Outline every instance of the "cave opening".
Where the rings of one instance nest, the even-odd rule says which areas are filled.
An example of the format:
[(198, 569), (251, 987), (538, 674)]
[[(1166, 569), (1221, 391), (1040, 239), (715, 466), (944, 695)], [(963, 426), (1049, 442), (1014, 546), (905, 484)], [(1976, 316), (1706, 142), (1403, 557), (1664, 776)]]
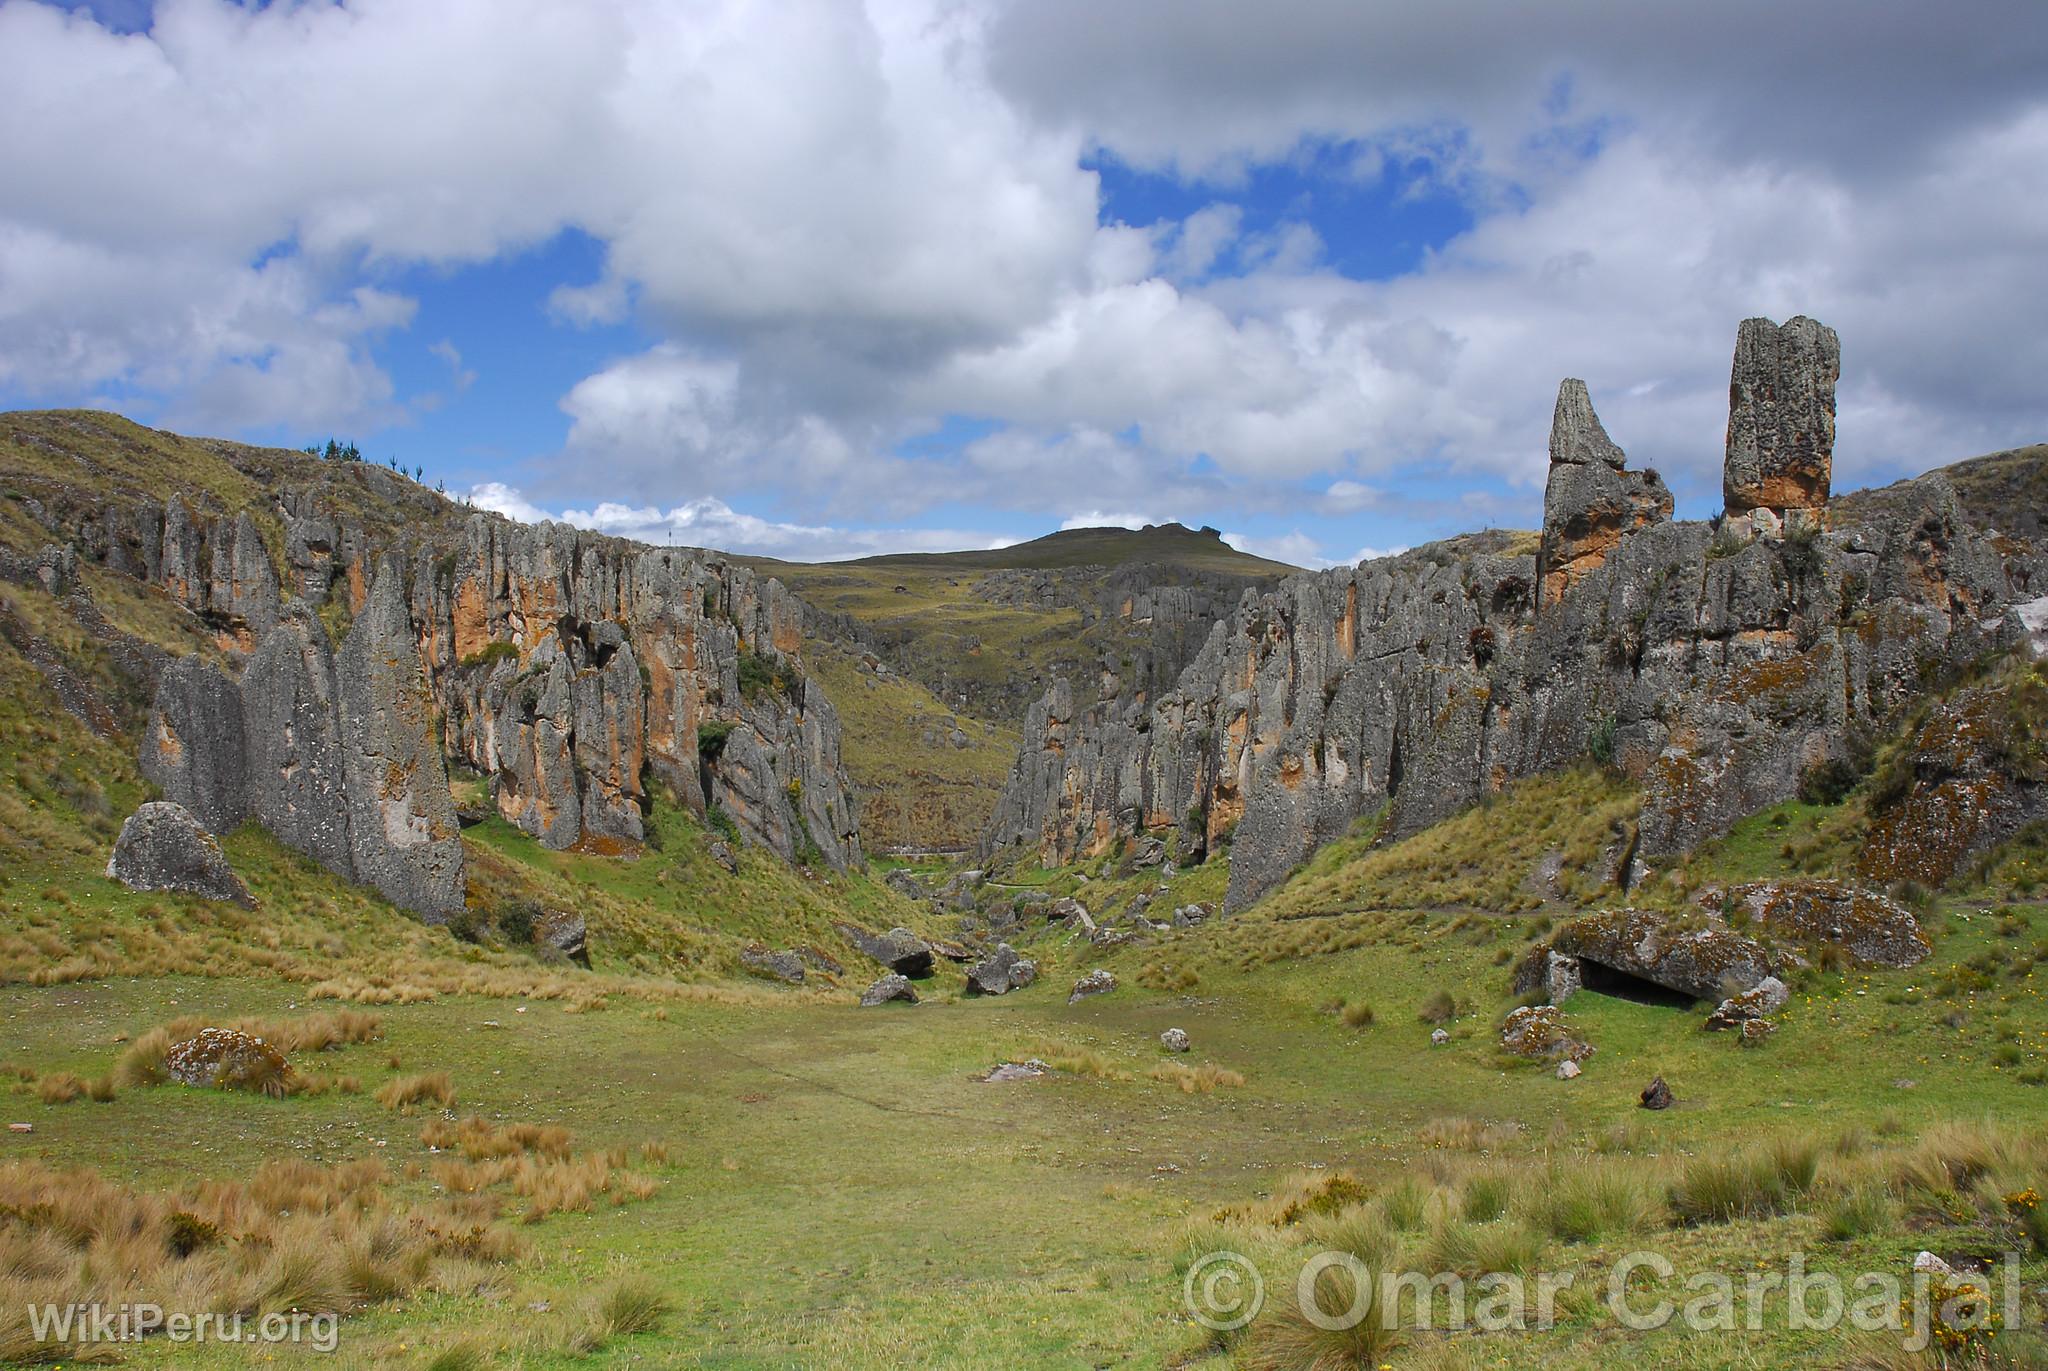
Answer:
[(1693, 997), (1628, 972), (1588, 959), (1581, 958), (1581, 988), (1586, 991), (1649, 1006), (1688, 1009), (1694, 1002)]

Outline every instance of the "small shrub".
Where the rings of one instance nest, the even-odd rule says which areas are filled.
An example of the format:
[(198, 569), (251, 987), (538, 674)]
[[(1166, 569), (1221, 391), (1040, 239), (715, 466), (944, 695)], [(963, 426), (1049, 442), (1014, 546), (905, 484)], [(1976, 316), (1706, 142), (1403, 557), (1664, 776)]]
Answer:
[(1454, 996), (1447, 990), (1440, 989), (1431, 993), (1418, 1011), (1418, 1018), (1424, 1023), (1441, 1026), (1457, 1017), (1458, 1007)]
[(735, 725), (728, 721), (712, 721), (699, 724), (697, 732), (699, 757), (706, 761), (716, 761), (721, 754)]
[(401, 1111), (418, 1104), (427, 1103), (443, 1108), (451, 1107), (455, 1099), (455, 1091), (447, 1072), (433, 1072), (395, 1078), (374, 1092), (376, 1101), (388, 1110)]
[(1345, 1025), (1354, 1029), (1363, 1029), (1372, 1026), (1375, 1020), (1374, 1008), (1367, 1002), (1346, 1003), (1340, 1013), (1340, 1017)]
[(37, 1097), (45, 1104), (54, 1105), (69, 1103), (79, 1098), (86, 1093), (85, 1083), (75, 1074), (64, 1072), (41, 1077), (36, 1084)]

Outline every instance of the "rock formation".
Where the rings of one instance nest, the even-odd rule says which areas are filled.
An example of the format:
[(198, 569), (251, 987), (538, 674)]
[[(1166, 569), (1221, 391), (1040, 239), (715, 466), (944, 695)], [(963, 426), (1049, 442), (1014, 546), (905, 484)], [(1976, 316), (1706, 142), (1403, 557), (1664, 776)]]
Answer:
[(1840, 345), (1835, 330), (1799, 315), (1780, 326), (1765, 318), (1752, 318), (1740, 324), (1732, 369), (1724, 473), (1724, 494), (1728, 524), (1740, 535), (1821, 528), (1829, 498), (1836, 412), (1835, 386), (1840, 374)]
[(1549, 443), (1550, 462), (1537, 571), (1537, 607), (1557, 601), (1572, 585), (1600, 566), (1622, 537), (1671, 517), (1674, 499), (1655, 471), (1627, 472), (1623, 451), (1609, 438), (1595, 413), (1584, 381), (1569, 378), (1560, 385)]
[(444, 922), (463, 910), (465, 894), (459, 829), (430, 699), (426, 693), (398, 565), (391, 561), (376, 578), (366, 604), (336, 656), (335, 671), (341, 729), (343, 784), (353, 877), (433, 923)]
[(242, 700), (234, 681), (201, 657), (191, 656), (172, 661), (160, 675), (154, 705), (146, 725), (138, 762), (143, 775), (159, 787), (166, 799), (184, 807), (210, 832), (225, 833), (247, 817), (247, 781)]
[[(1639, 849), (1647, 856), (1681, 851), (1797, 791), (1802, 774), (1849, 754), (1854, 736), (1871, 730), (1946, 668), (2025, 640), (2009, 577), (2021, 566), (1965, 518), (1954, 491), (1938, 476), (1904, 484), (1836, 531), (1732, 543), (1707, 525), (1659, 518), (1665, 496), (1641, 505), (1597, 558), (1567, 559), (1565, 542), (1551, 544), (1563, 585), (1536, 614), (1539, 560), (1512, 534), (1475, 534), (1353, 567), (1297, 576), (1240, 599), (1167, 692), (1141, 702), (1112, 687), (1056, 682), (1028, 713), (1020, 755), (982, 843), (985, 856), (1020, 843), (1051, 863), (1096, 854), (1137, 834), (1181, 831), (1186, 856), (1233, 844), (1227, 911), (1244, 908), (1359, 816), (1389, 805), (1393, 832), (1414, 832), (1523, 777), (1592, 757), (1620, 768), (1644, 787)], [(1598, 467), (1598, 481), (1628, 477), (1575, 386), (1560, 395), (1556, 469)]]

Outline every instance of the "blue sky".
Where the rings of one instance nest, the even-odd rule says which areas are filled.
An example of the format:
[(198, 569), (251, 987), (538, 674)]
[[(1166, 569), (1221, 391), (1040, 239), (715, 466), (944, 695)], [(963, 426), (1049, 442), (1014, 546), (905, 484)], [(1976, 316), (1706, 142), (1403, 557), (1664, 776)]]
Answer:
[(2048, 164), (2045, 22), (2037, 5), (1987, 3), (1968, 26), (1889, 0), (1782, 10), (1744, 0), (1707, 18), (1590, 0), (1545, 9), (1293, 3), (1253, 12), (1220, 1), (802, 4), (363, 0), (242, 8), (214, 0), (107, 0), (68, 11), (36, 0), (0, 0), (0, 122), (33, 134), (0, 147), (0, 407), (99, 404), (164, 427), (297, 445), (339, 434), (504, 511), (797, 559), (991, 543), (1091, 521), (1214, 523), (1255, 551), (1317, 566), (1489, 524), (1535, 524), (1556, 381), (1579, 374), (1631, 461), (1663, 470), (1688, 517), (1715, 513), (1728, 355), (1739, 318), (1812, 313), (1843, 333), (1838, 488), (2048, 436), (2035, 301), (2048, 291), (2048, 177), (2013, 172)]

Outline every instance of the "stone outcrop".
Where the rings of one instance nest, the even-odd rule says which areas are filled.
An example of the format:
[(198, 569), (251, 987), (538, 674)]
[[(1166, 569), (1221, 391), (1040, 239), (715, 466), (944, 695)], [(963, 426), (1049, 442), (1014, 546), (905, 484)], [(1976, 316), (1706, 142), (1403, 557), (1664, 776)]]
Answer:
[(1113, 973), (1101, 968), (1095, 968), (1077, 979), (1071, 991), (1068, 1003), (1072, 1004), (1082, 999), (1110, 992), (1117, 988), (1118, 982)]
[(285, 610), (258, 643), (240, 683), (189, 657), (165, 670), (142, 746), (143, 766), (171, 794), (191, 794), (207, 804), (211, 827), (225, 828), (252, 816), (281, 841), (347, 879), (370, 885), (394, 903), (434, 923), (446, 922), (464, 907), (464, 881), (458, 826), (397, 567), (386, 568), (338, 656), (320, 623), (297, 604)]
[(199, 656), (188, 656), (169, 663), (160, 675), (154, 704), (146, 724), (139, 757), (140, 772), (160, 789), (165, 797), (188, 811), (212, 833), (227, 833), (248, 816), (245, 734), (241, 695), (233, 680)]
[(413, 567), (412, 615), (420, 633), (422, 660), (446, 719), (447, 745), (464, 763), (493, 778), (499, 812), (548, 846), (617, 851), (642, 839), (651, 782), (698, 814), (715, 805), (747, 836), (787, 861), (810, 859), (841, 869), (860, 863), (858, 824), (840, 757), (840, 728), (832, 705), (798, 667), (805, 610), (780, 584), (715, 556), (647, 548), (554, 524), (529, 526), (479, 514), (468, 522), (459, 548), (436, 557), (422, 550)]
[(377, 577), (365, 606), (335, 657), (335, 674), (340, 707), (343, 777), (354, 878), (433, 923), (445, 922), (463, 909), (465, 896), (459, 826), (435, 729), (432, 701), (425, 690), (399, 567), (393, 561)]
[(835, 929), (864, 955), (880, 963), (894, 973), (913, 979), (925, 979), (934, 973), (933, 945), (908, 929), (899, 927), (879, 935), (852, 923), (837, 923)]
[(1556, 601), (1575, 583), (1602, 564), (1614, 546), (1626, 535), (1671, 518), (1674, 498), (1655, 471), (1626, 471), (1623, 450), (1608, 437), (1594, 410), (1584, 381), (1568, 378), (1560, 385), (1549, 443), (1550, 459), (1537, 571), (1537, 607)]
[[(1193, 858), (1231, 842), (1227, 912), (1245, 908), (1359, 816), (1388, 806), (1393, 833), (1415, 832), (1527, 776), (1594, 757), (1641, 783), (1645, 798), (1635, 850), (1647, 858), (1685, 850), (1760, 808), (1794, 796), (1805, 773), (1839, 759), (1947, 669), (2024, 640), (2007, 567), (1993, 536), (1968, 524), (1953, 490), (1938, 476), (1903, 484), (1871, 516), (1800, 536), (1729, 540), (1708, 525), (1651, 518), (1625, 531), (1538, 610), (1539, 555), (1515, 534), (1478, 534), (1246, 593), (1166, 692), (1138, 701), (1111, 683), (1056, 682), (1026, 715), (1023, 746), (981, 845), (985, 858), (1017, 845), (1054, 864), (1096, 855), (1137, 835), (1182, 830), (1181, 852)], [(1615, 476), (1604, 437), (1570, 386), (1561, 406), (1560, 452)]]
[(1840, 342), (1833, 329), (1799, 315), (1781, 326), (1766, 318), (1745, 319), (1739, 328), (1731, 375), (1724, 473), (1724, 497), (1728, 519), (1740, 534), (1792, 531), (1822, 527), (1829, 498), (1836, 414), (1835, 387), (1840, 374)]
[(254, 901), (245, 885), (232, 871), (218, 843), (182, 805), (165, 801), (147, 802), (124, 822), (106, 870), (107, 876), (135, 890), (184, 892), (253, 907)]
[(1790, 989), (1776, 976), (1768, 976), (1747, 990), (1723, 1000), (1710, 1015), (1702, 1026), (1705, 1031), (1718, 1031), (1738, 1027), (1749, 1022), (1765, 1019), (1789, 1003)]
[(2007, 839), (2029, 823), (2048, 819), (2048, 669), (2035, 662), (2030, 669), (1967, 688), (1933, 705), (1911, 730), (1904, 753), (1878, 785), (1870, 837), (1860, 857), (1861, 874), (1882, 882), (1913, 880), (1931, 886), (1945, 884), (1975, 855)]
[[(652, 785), (701, 816), (718, 807), (742, 835), (786, 859), (846, 868), (861, 862), (857, 819), (840, 759), (837, 714), (798, 664), (803, 608), (776, 583), (714, 555), (653, 549), (552, 524), (532, 527), (481, 514), (414, 544), (401, 532), (378, 535), (331, 517), (310, 490), (285, 490), (272, 512), (284, 530), (285, 576), (272, 560), (265, 516), (203, 514), (175, 496), (162, 509), (120, 504), (73, 519), (105, 561), (153, 583), (207, 621), (239, 679), (193, 657), (165, 667), (142, 749), (145, 774), (218, 833), (251, 816), (295, 848), (436, 921), (461, 908), (460, 851), (442, 756), (453, 756), (491, 778), (496, 809), (547, 846), (628, 853), (644, 840)], [(348, 469), (345, 478), (415, 502), (424, 496), (393, 475)], [(351, 628), (337, 651), (314, 609), (331, 598)]]

